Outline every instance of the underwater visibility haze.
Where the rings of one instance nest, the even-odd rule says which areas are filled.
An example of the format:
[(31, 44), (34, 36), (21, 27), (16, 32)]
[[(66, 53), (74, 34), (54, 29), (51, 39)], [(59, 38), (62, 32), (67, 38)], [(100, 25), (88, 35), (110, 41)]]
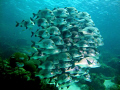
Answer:
[(14, 84), (22, 89), (27, 89), (32, 88), (36, 90), (74, 90), (72, 89), (81, 90), (120, 90), (120, 74), (119, 70), (120, 64), (120, 11), (120, 0), (1, 0), (0, 3), (0, 75), (0, 79), (1, 83), (8, 85), (15, 89)]

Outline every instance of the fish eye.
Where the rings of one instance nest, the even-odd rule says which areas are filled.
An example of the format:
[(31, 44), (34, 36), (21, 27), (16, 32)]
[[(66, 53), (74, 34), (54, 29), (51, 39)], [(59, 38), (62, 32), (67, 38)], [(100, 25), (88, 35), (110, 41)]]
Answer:
[(55, 45), (53, 42), (52, 45)]
[(67, 56), (68, 59), (71, 59), (69, 58), (71, 57)]

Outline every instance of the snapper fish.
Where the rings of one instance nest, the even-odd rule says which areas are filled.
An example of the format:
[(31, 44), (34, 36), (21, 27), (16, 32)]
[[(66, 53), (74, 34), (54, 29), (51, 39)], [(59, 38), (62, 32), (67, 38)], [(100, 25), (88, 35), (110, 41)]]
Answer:
[(36, 32), (30, 32), (32, 33), (31, 38), (34, 34), (36, 36), (34, 37), (46, 38), (50, 38), (50, 36), (49, 32), (45, 29), (41, 29), (40, 31), (38, 28)]
[(50, 26), (52, 27), (47, 28), (47, 30), (50, 34), (51, 36), (60, 35), (61, 33), (58, 27), (54, 26)]
[(33, 41), (31, 42), (34, 43), (30, 46), (36, 46), (34, 45), (41, 47), (39, 48), (50, 49), (55, 49), (56, 47), (54, 42), (50, 39), (45, 39), (41, 40), (41, 41), (37, 43)]
[(38, 66), (38, 68), (47, 69), (55, 69), (55, 64), (54, 66), (53, 62), (49, 61), (45, 61), (44, 63)]
[(54, 55), (50, 55), (52, 56), (47, 57), (47, 61), (50, 61), (54, 63), (55, 64), (59, 64), (59, 59)]
[(45, 50), (41, 50), (42, 53), (45, 54), (49, 55), (56, 54), (60, 53), (62, 51), (59, 49), (47, 49)]
[(37, 16), (37, 17), (42, 18), (46, 18), (53, 17), (54, 16), (53, 12), (49, 9), (42, 9), (44, 10), (39, 10), (37, 14), (33, 13), (33, 18)]
[(77, 20), (71, 17), (68, 17), (66, 20), (68, 25), (69, 24), (73, 25), (77, 24)]
[(62, 31), (62, 36), (65, 38), (71, 37), (72, 35), (72, 33), (68, 30), (63, 32)]
[(70, 53), (73, 58), (77, 58), (81, 56), (81, 54), (78, 49), (74, 48), (71, 50), (70, 49)]
[(85, 72), (80, 66), (76, 66), (73, 68), (71, 67), (65, 68), (65, 72), (67, 72), (71, 74), (73, 74), (80, 73), (78, 74), (83, 73)]
[(54, 42), (56, 45), (64, 45), (64, 43), (63, 39), (59, 36), (55, 36), (51, 38)]
[[(62, 53), (58, 54), (58, 59), (64, 61), (71, 61), (72, 59), (71, 55), (69, 53), (65, 52), (66, 53)], [(61, 59), (61, 57), (62, 57), (62, 58)]]
[(64, 42), (66, 46), (72, 46), (72, 42), (73, 40), (72, 41), (71, 37), (67, 38), (66, 39), (65, 37)]
[(37, 74), (36, 72), (36, 76), (40, 77), (42, 79), (54, 77), (56, 74), (55, 72), (49, 69), (44, 69), (40, 70)]
[(67, 25), (69, 24), (65, 25), (67, 24), (63, 25), (60, 25), (58, 26), (60, 31), (63, 31), (61, 32), (66, 31), (70, 28), (71, 25)]
[(26, 29), (30, 28), (29, 29), (33, 27), (35, 24), (33, 20), (32, 22), (32, 19), (28, 20), (29, 21), (22, 20), (22, 22), (20, 23), (16, 21), (16, 27), (20, 26), (21, 27), (25, 27)]
[(76, 43), (73, 43), (74, 46), (81, 47), (90, 47), (89, 43), (85, 40), (81, 40)]
[(67, 7), (64, 9), (68, 9), (66, 10), (68, 11), (70, 15), (77, 15), (78, 12), (76, 8), (72, 7)]
[(64, 18), (68, 16), (69, 14), (67, 10), (63, 8), (56, 8), (58, 9), (54, 9), (53, 12), (56, 17), (60, 17)]
[(71, 80), (72, 79), (68, 74), (64, 73), (58, 76), (57, 81), (58, 85), (60, 85)]
[(34, 20), (32, 19), (31, 17), (32, 21), (34, 21), (34, 23), (38, 25), (38, 27), (47, 28), (49, 25), (48, 21), (44, 18), (37, 18)]
[(86, 81), (91, 82), (92, 80), (90, 78), (90, 74), (89, 73), (84, 75), (83, 74), (83, 79)]
[(60, 59), (58, 67), (59, 66), (61, 68), (67, 68), (72, 66), (72, 63), (71, 62), (67, 62), (67, 60), (65, 60), (65, 62), (61, 60)]
[(91, 16), (86, 12), (80, 12), (77, 14), (77, 18), (81, 19), (84, 18), (82, 19), (87, 18), (91, 18)]
[(54, 24), (56, 26), (63, 25), (67, 24), (67, 21), (63, 18), (55, 18), (52, 22), (51, 20), (51, 24)]
[(76, 31), (72, 31), (72, 37), (75, 38), (80, 38), (79, 33)]
[(100, 64), (99, 63), (95, 58), (91, 57), (87, 57), (85, 58), (84, 58), (78, 62), (75, 62), (75, 65), (77, 65), (81, 67), (88, 68), (86, 67), (95, 68), (100, 67)]

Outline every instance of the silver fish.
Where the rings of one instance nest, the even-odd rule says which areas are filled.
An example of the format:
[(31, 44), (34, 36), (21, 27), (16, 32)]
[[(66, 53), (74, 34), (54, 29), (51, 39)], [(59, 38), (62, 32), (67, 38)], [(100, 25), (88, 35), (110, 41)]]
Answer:
[(55, 49), (56, 47), (54, 42), (50, 39), (44, 39), (40, 41), (41, 42), (35, 43), (33, 40), (32, 43), (33, 43), (32, 46), (35, 46), (36, 45), (40, 47), (40, 48), (51, 49)]
[(72, 31), (72, 37), (75, 38), (80, 38), (79, 33), (76, 31)]
[(20, 26), (21, 27), (25, 27), (26, 29), (30, 28), (29, 29), (33, 27), (35, 25), (34, 21), (30, 20), (26, 21), (24, 20), (23, 19), (21, 23), (18, 23), (16, 20), (16, 27)]
[(45, 61), (44, 63), (38, 66), (38, 68), (47, 69), (55, 69), (55, 64), (54, 66), (53, 62), (49, 61)]
[(56, 18), (52, 21), (50, 22), (52, 23), (56, 26), (59, 25), (63, 25), (67, 24), (66, 20), (63, 18)]
[(34, 34), (35, 36), (36, 37), (45, 38), (47, 38), (45, 39), (50, 38), (50, 33), (45, 29), (43, 29), (39, 30), (39, 29), (35, 32), (30, 32), (32, 33), (31, 38)]
[(56, 17), (63, 17), (64, 18), (68, 16), (69, 14), (67, 10), (63, 8), (56, 8), (58, 9), (54, 9), (53, 12)]
[(70, 17), (66, 19), (67, 23), (67, 24), (71, 24), (72, 25), (77, 24), (77, 20), (75, 18), (71, 17)]
[(58, 27), (54, 26), (50, 26), (52, 27), (47, 28), (47, 30), (50, 34), (51, 36), (60, 35), (61, 33)]
[(86, 12), (80, 12), (77, 14), (77, 18), (81, 18), (79, 19), (86, 18), (91, 18), (91, 16)]
[(41, 79), (48, 78), (52, 77), (56, 75), (56, 73), (49, 69), (42, 69), (44, 70), (40, 70), (37, 74), (36, 72), (36, 76), (39, 76)]
[(74, 46), (81, 47), (90, 47), (89, 43), (85, 40), (81, 40), (83, 41), (78, 41), (78, 42), (73, 44)]
[(55, 36), (51, 38), (54, 42), (56, 45), (64, 45), (64, 43), (63, 39), (59, 36)]
[(78, 12), (76, 8), (72, 7), (66, 7), (66, 8), (70, 15), (77, 15)]
[(68, 25), (60, 25), (59, 28), (60, 31), (64, 31), (68, 30)]
[[(71, 55), (70, 54), (66, 52), (67, 53), (60, 53), (58, 56), (59, 60), (66, 61), (71, 61), (72, 59)], [(62, 57), (62, 58), (61, 59), (61, 57)]]
[(40, 51), (44, 54), (46, 54), (51, 55), (49, 54), (53, 55), (51, 54), (57, 54), (61, 52), (61, 50), (56, 48), (57, 49), (50, 49), (42, 50)]
[(67, 68), (72, 66), (72, 64), (71, 63), (66, 61), (67, 62), (60, 61), (59, 63), (59, 67), (62, 68)]
[(50, 61), (54, 63), (55, 64), (59, 64), (59, 60), (57, 56), (56, 58), (56, 55), (52, 55), (48, 57), (47, 56), (47, 61)]
[(46, 18), (53, 17), (54, 16), (53, 12), (49, 9), (42, 9), (44, 10), (39, 10), (37, 14), (33, 13), (33, 17), (37, 17), (36, 16), (40, 18)]
[(73, 58), (76, 58), (81, 56), (81, 54), (78, 49), (74, 48), (71, 50), (70, 49), (70, 53)]
[(72, 33), (68, 30), (66, 31), (64, 31), (62, 35), (64, 38), (67, 38), (72, 36)]
[(38, 18), (34, 20), (33, 20), (36, 24), (37, 22), (38, 27), (47, 28), (49, 25), (48, 21), (44, 18)]

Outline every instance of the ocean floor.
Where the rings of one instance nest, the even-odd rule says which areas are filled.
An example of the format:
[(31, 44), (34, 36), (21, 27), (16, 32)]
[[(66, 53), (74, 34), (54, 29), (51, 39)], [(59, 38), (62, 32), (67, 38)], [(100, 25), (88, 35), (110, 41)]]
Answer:
[(110, 80), (105, 80), (104, 83), (106, 90), (112, 90), (110, 88), (116, 84)]

